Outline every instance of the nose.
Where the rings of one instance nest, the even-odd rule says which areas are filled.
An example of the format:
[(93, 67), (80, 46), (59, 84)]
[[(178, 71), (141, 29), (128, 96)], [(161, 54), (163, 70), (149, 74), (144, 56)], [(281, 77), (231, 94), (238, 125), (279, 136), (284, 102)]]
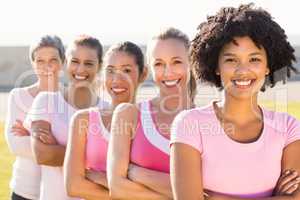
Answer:
[(173, 74), (173, 69), (172, 65), (166, 65), (164, 69), (164, 76), (168, 77), (169, 76)]
[(244, 74), (249, 72), (249, 64), (244, 62), (239, 62), (237, 67), (236, 68), (235, 73), (240, 74)]
[(85, 66), (83, 64), (79, 64), (76, 69), (76, 72), (80, 74), (81, 73), (85, 72)]
[(45, 62), (42, 68), (42, 70), (46, 71), (47, 72), (51, 72), (55, 69), (54, 68), (51, 63), (52, 62)]
[(123, 80), (124, 79), (125, 79), (124, 75), (121, 71), (117, 70), (116, 71), (113, 76), (112, 79), (113, 83), (117, 83)]

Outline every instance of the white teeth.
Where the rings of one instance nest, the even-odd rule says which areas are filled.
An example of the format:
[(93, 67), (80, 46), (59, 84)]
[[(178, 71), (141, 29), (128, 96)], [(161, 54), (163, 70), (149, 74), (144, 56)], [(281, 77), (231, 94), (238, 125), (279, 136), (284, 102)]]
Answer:
[(247, 86), (251, 84), (251, 80), (236, 80), (234, 81), (236, 85), (243, 86)]
[(75, 79), (80, 80), (86, 80), (87, 78), (87, 76), (85, 76), (75, 75), (75, 77), (74, 75)]
[(175, 80), (169, 81), (164, 81), (164, 84), (168, 86), (174, 86), (178, 83), (179, 79)]
[(113, 91), (117, 93), (120, 93), (126, 91), (126, 89), (122, 88), (112, 88), (112, 92)]

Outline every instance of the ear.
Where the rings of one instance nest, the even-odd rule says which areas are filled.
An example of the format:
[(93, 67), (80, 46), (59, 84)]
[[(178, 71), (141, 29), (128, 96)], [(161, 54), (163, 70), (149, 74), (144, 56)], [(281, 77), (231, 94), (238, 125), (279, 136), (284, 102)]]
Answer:
[(98, 63), (97, 69), (97, 73), (99, 73), (100, 72), (103, 65), (102, 61), (101, 63)]
[(142, 74), (140, 74), (139, 79), (139, 83), (140, 83), (144, 82), (147, 78), (148, 74), (148, 68), (149, 67), (145, 66), (144, 67)]
[(264, 75), (269, 75), (270, 71), (269, 67), (267, 67), (266, 74)]
[(219, 68), (217, 68), (215, 72), (215, 73), (218, 77), (220, 74)]
[(67, 64), (67, 60), (66, 57), (62, 63), (62, 67), (61, 70), (65, 69), (64, 68)]

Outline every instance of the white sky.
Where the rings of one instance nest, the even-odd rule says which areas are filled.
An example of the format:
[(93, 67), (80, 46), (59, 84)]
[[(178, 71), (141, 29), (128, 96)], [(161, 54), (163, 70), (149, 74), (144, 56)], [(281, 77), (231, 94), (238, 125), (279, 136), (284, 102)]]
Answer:
[[(109, 44), (125, 40), (129, 40), (143, 45), (156, 32), (160, 29), (167, 26), (173, 26), (178, 28), (185, 32), (192, 38), (196, 31), (196, 27), (209, 15), (213, 14), (223, 6), (236, 6), (242, 3), (247, 3), (250, 1), (240, 0), (94, 0), (86, 0), (82, 1), (70, 0), (0, 0), (0, 45), (28, 45), (37, 37), (43, 34), (57, 34), (67, 43), (73, 37), (79, 34), (91, 34), (99, 38), (103, 44)], [(300, 18), (300, 11), (296, 0), (274, 1), (276, 0), (253, 0), (257, 5), (266, 9), (270, 12), (278, 23), (284, 28), (292, 43), (300, 44), (300, 23), (297, 22)]]

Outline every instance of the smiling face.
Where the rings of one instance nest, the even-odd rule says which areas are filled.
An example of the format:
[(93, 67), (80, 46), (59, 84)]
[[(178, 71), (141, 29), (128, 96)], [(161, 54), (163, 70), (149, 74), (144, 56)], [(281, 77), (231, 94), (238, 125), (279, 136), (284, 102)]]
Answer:
[(258, 48), (255, 44), (251, 39), (252, 38), (245, 36), (247, 37), (237, 37), (231, 42), (225, 45), (224, 46), (219, 55), (218, 61), (219, 65), (218, 71), (216, 73), (220, 75), (226, 93), (237, 98), (250, 98), (258, 93), (263, 85), (265, 80), (265, 76), (270, 72), (267, 65), (267, 55), (265, 49), (262, 47)]
[(56, 48), (50, 47), (41, 47), (34, 52), (34, 58), (32, 62), (32, 65), (35, 72), (39, 79), (46, 79), (50, 76), (58, 76), (58, 72), (62, 69), (63, 62), (60, 57), (59, 52)]
[(105, 64), (104, 68), (105, 74), (104, 73), (105, 85), (106, 89), (111, 97), (113, 102), (119, 102), (117, 103), (126, 102), (132, 102), (134, 99), (136, 90), (140, 82), (142, 81), (135, 58), (131, 55), (125, 52), (116, 50), (110, 53), (105, 60)]
[(189, 76), (189, 68), (188, 51), (183, 42), (176, 39), (167, 39), (165, 40), (155, 40), (149, 54), (149, 60), (152, 71), (154, 81), (159, 88), (161, 95), (165, 96), (177, 94), (180, 91), (186, 90)]
[(91, 83), (94, 81), (100, 66), (98, 58), (96, 49), (91, 48), (86, 46), (75, 45), (74, 47), (71, 47), (67, 56), (67, 70), (68, 74), (71, 84), (82, 84)]

